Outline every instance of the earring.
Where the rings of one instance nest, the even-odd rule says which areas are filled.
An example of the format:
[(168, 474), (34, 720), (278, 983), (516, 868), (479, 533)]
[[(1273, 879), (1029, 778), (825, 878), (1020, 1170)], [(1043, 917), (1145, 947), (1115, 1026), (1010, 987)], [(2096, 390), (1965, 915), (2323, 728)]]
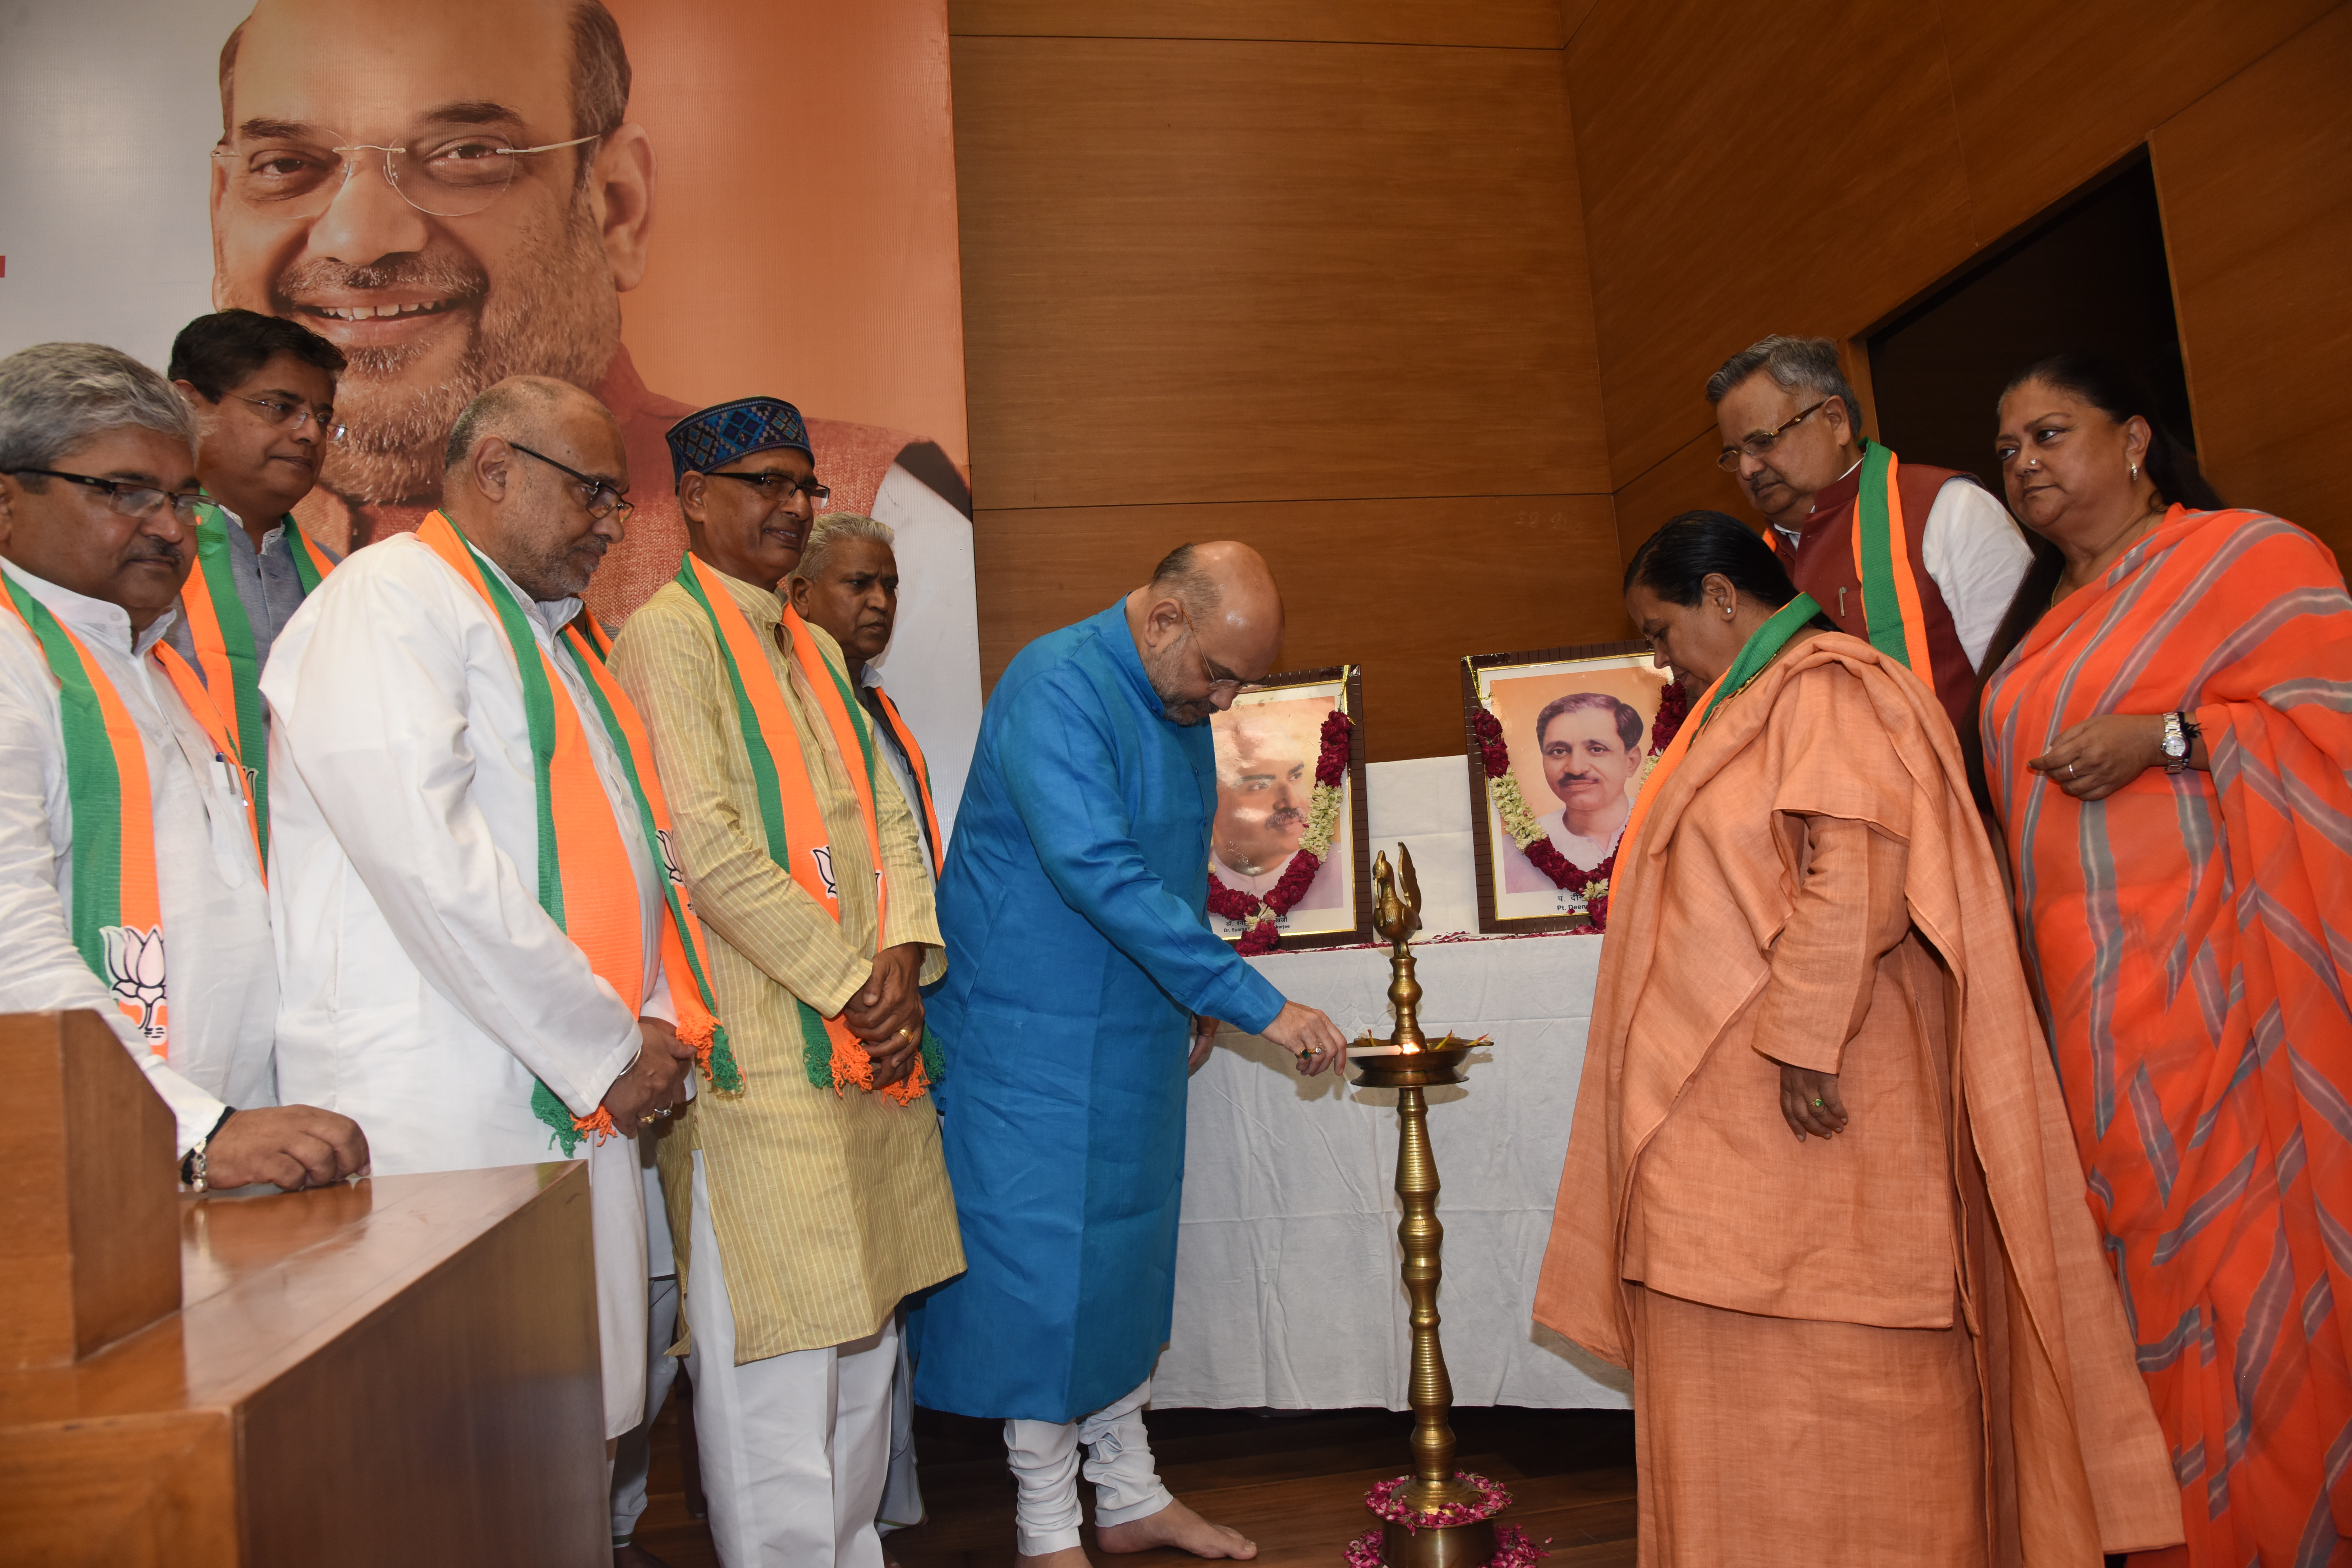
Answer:
[(2129, 467), (2129, 477), (2135, 483), (2140, 476), (2140, 467), (2136, 463), (2131, 463)]

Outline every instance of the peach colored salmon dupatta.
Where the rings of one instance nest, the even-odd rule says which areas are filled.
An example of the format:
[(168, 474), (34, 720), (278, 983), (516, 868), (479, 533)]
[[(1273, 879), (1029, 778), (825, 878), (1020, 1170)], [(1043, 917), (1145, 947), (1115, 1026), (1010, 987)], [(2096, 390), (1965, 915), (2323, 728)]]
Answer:
[[(1987, 764), (2016, 877), (2025, 943), (2094, 1210), (2121, 1275), (2143, 1370), (2174, 1454), (2194, 1563), (2336, 1562), (2352, 1531), (2352, 599), (2326, 547), (2295, 526), (2255, 511), (2190, 512), (2176, 507), (2105, 576), (2055, 605), (1986, 685), (1983, 707)], [(2103, 801), (2079, 801), (2026, 768), (2061, 732), (2096, 715), (2188, 710), (2201, 726), (2211, 773), (2147, 771)]]
[[(2171, 1473), (2136, 1372), (2113, 1280), (2103, 1265), (2065, 1132), (2063, 1110), (2032, 1013), (1996, 866), (1969, 795), (1955, 736), (1932, 691), (1892, 656), (1833, 632), (1791, 647), (1689, 734), (1683, 754), (1654, 774), (1626, 833), (1568, 1153), (1533, 1317), (1616, 1365), (1631, 1365), (1633, 1347), (1622, 1261), (1634, 1168), (1685, 1086), (1733, 1021), (1760, 996), (1771, 962), (1755, 931), (1777, 930), (1787, 910), (1751, 911), (1738, 930), (1696, 931), (1677, 917), (1675, 877), (1713, 875), (1706, 866), (1676, 867), (1675, 829), (1696, 798), (1726, 773), (1759, 813), (1774, 810), (1769, 741), (1779, 693), (1801, 673), (1832, 665), (1860, 682), (1902, 765), (1896, 776), (1844, 781), (1848, 798), (1886, 792), (1885, 819), (1910, 821), (1906, 896), (1914, 924), (1948, 969), (1958, 1121), (1972, 1140), (1990, 1214), (1969, 1215), (1979, 1239), (1963, 1290), (1987, 1387), (1989, 1518), (1998, 1562), (2096, 1563), (2099, 1552), (2164, 1545), (2180, 1535)], [(1672, 987), (1675, 1016), (1715, 1018), (1713, 1036), (1643, 1026), (1644, 993)], [(1775, 867), (1759, 882), (1785, 885)]]

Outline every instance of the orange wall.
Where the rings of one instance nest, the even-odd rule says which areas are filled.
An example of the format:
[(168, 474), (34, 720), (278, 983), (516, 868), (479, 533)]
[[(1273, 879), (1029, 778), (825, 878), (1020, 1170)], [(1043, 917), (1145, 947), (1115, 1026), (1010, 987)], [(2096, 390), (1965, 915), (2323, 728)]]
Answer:
[(847, 5), (832, 0), (607, 0), (622, 29), (635, 75), (630, 117), (646, 126), (656, 152), (657, 179), (650, 267), (643, 285), (623, 298), (625, 342), (649, 387), (689, 402), (707, 403), (762, 392), (786, 397), (825, 417), (893, 427), (937, 441), (960, 465), (967, 461), (953, 157), (943, 0)]

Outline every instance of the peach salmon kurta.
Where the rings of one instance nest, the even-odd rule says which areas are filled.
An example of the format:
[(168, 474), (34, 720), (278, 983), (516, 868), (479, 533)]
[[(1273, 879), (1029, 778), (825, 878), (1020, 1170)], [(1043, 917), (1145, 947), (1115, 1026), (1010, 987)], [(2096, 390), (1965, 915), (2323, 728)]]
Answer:
[[(1969, 797), (1954, 731), (1926, 685), (1858, 639), (1831, 632), (1794, 645), (1716, 713), (1649, 788), (1621, 858), (1574, 1126), (1534, 1316), (1605, 1359), (1634, 1370), (1643, 1563), (2098, 1563), (2100, 1554), (2179, 1540), (2171, 1473), (2092, 1224), (2057, 1089), (2031, 1006), (1995, 863)], [(1798, 1142), (1780, 1111), (1778, 1060), (1836, 1074), (1851, 1125), (1839, 1138)]]

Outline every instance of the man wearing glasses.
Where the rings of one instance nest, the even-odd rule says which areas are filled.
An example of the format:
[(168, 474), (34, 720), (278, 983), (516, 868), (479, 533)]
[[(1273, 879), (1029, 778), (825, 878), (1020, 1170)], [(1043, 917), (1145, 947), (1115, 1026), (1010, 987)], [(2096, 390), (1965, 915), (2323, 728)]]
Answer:
[(271, 1066), (278, 987), (260, 863), (236, 747), (196, 678), (163, 642), (193, 554), (198, 500), (188, 411), (163, 377), (114, 349), (53, 342), (0, 359), (0, 1014), (89, 1008), (114, 1028), (175, 1117), (182, 1181), (198, 1188), (268, 1181), (289, 1190), (336, 1181), (367, 1167), (368, 1140), (349, 1117), (303, 1105), (279, 1105)]
[(342, 430), (334, 412), (335, 379), (346, 359), (332, 344), (292, 321), (244, 310), (198, 317), (174, 341), (169, 374), (196, 418), (196, 468), (208, 499), (194, 534), (194, 563), (171, 635), (173, 646), (194, 668), (239, 740), (251, 778), (267, 850), (266, 715), (258, 679), (278, 632), (339, 558), (303, 535), (290, 513), (314, 485), (327, 451)]
[(1932, 686), (1966, 744), (1972, 747), (1975, 671), (2032, 558), (2023, 535), (2002, 505), (1969, 474), (1902, 461), (1861, 434), (1859, 403), (1839, 367), (1835, 344), (1828, 339), (1774, 336), (1761, 340), (1725, 362), (1706, 384), (1724, 443), (1718, 459), (1771, 524), (1769, 537), (1799, 588), (1811, 595), (1843, 629), (1896, 655)]
[(278, 1082), (290, 1097), (315, 1096), (367, 1126), (380, 1174), (461, 1170), (580, 1157), (588, 1163), (604, 1390), (602, 1436), (617, 1439), (644, 1415), (648, 1233), (635, 1138), (679, 1100), (695, 1049), (685, 1038), (708, 1022), (697, 976), (673, 940), (693, 917), (671, 897), (650, 758), (635, 756), (626, 728), (634, 720), (581, 621), (581, 594), (627, 522), (629, 467), (615, 421), (584, 392), (546, 378), (511, 378), (467, 405), (448, 436), (443, 506), (420, 529), (351, 556), (291, 617), (266, 669), (275, 808), (270, 900), (279, 948)]
[[(360, 0), (263, 0), (226, 42), (219, 64), (225, 130), (211, 161), (215, 302), (290, 318), (330, 339), (350, 360), (337, 404), (349, 436), (332, 447), (302, 518), (313, 535), (346, 550), (419, 525), (441, 483), (441, 445), (460, 408), (502, 376), (536, 374), (589, 390), (617, 416), (635, 471), (666, 471), (665, 430), (693, 408), (646, 388), (622, 342), (621, 296), (640, 285), (648, 266), (656, 185), (655, 149), (645, 127), (627, 120), (632, 70), (618, 26), (600, 0), (424, 0), (387, 12)], [(908, 548), (942, 566), (908, 592), (908, 619), (940, 630), (925, 661), (895, 668), (899, 699), (932, 743), (943, 791), (959, 787), (981, 700), (967, 491), (953, 465), (935, 444), (879, 427), (811, 418), (810, 442), (841, 509), (889, 521)], [(591, 612), (614, 627), (676, 572), (686, 537), (674, 495), (651, 495), (588, 589)], [(812, 233), (821, 216), (794, 211), (790, 178), (779, 173), (772, 188), (782, 222)], [(738, 147), (718, 155), (765, 167), (764, 150)]]
[(616, 642), (613, 668), (643, 714), (674, 814), (676, 858), (710, 929), (711, 976), (739, 1079), (719, 1074), (660, 1142), (659, 1159), (679, 1278), (698, 1443), (716, 1551), (730, 1568), (768, 1563), (879, 1568), (877, 1514), (888, 1470), (900, 1301), (962, 1268), (933, 1100), (937, 1045), (927, 1042), (920, 985), (944, 968), (929, 873), (908, 801), (892, 781), (838, 642), (781, 597), (824, 498), (799, 411), (779, 399), (753, 396), (700, 411), (672, 427), (668, 441), (691, 550), (677, 575), (632, 617)]
[(1255, 1546), (1172, 1498), (1157, 1475), (1141, 1412), (1171, 1321), (1189, 1059), (1225, 1019), (1295, 1055), (1301, 1073), (1339, 1070), (1347, 1044), (1328, 1016), (1286, 998), (1205, 924), (1210, 832), (1218, 786), (1210, 719), (1275, 667), (1284, 626), (1281, 598), (1263, 557), (1243, 543), (1180, 546), (1145, 584), (1090, 618), (1032, 642), (1010, 664), (991, 697), (939, 895), (950, 970), (930, 1005), (950, 1068), (941, 1089), (947, 1155), (969, 1270), (929, 1298), (914, 1393), (920, 1405), (1002, 1420), (1017, 1487), (1016, 1554), (1024, 1568), (1083, 1568), (1079, 1468), (1097, 1487), (1097, 1541), (1111, 1553), (1170, 1545), (1204, 1557), (1253, 1557)]

